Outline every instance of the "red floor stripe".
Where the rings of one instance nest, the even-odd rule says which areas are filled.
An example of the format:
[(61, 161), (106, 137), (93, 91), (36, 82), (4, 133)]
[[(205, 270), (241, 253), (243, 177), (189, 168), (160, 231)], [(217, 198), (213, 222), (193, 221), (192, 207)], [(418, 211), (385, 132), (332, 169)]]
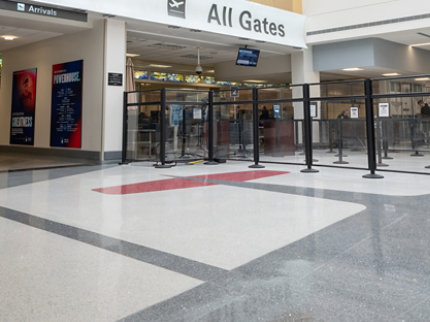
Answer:
[[(122, 195), (152, 192), (173, 190), (215, 185), (217, 184), (205, 181), (200, 181), (201, 179), (206, 180), (219, 180), (235, 182), (241, 182), (289, 173), (282, 171), (258, 170), (256, 171), (251, 171), (227, 173), (193, 176), (188, 179), (186, 178), (178, 178), (159, 180), (155, 181), (138, 183), (112, 187), (92, 189), (95, 191), (105, 194), (116, 195)], [(191, 178), (199, 179), (199, 181), (193, 180)]]

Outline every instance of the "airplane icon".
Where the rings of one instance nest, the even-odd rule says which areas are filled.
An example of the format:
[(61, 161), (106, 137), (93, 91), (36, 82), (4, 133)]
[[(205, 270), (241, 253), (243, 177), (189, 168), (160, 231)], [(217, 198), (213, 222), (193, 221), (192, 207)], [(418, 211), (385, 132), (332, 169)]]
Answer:
[(171, 0), (169, 2), (169, 6), (172, 8), (178, 8), (183, 5), (185, 1), (181, 1)]

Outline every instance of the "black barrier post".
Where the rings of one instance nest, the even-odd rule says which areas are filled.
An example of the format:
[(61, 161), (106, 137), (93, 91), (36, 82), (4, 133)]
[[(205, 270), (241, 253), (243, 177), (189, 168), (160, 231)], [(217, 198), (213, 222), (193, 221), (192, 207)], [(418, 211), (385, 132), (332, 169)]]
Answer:
[(166, 159), (165, 161), (166, 153), (166, 146), (165, 148), (166, 140), (166, 90), (164, 87), (162, 90), (161, 88), (160, 98), (161, 103), (160, 120), (160, 157), (159, 162), (155, 163), (155, 168), (171, 168), (172, 166), (166, 164)]
[(253, 97), (253, 141), (254, 148), (253, 146), (254, 152), (254, 165), (249, 166), (249, 168), (265, 168), (264, 166), (260, 165), (259, 164), (259, 125), (258, 104), (258, 91), (257, 87), (252, 89)]
[(389, 165), (382, 162), (382, 158), (383, 140), (383, 132), (382, 123), (383, 125), (381, 118), (378, 117), (378, 118), (375, 124), (377, 124), (378, 128), (378, 132), (377, 149), (377, 166), (380, 167), (388, 167)]
[(310, 87), (308, 83), (303, 86), (303, 102), (304, 118), (303, 122), (304, 126), (304, 138), (305, 148), (306, 162), (307, 168), (300, 171), (303, 173), (316, 173), (320, 171), (313, 169), (312, 170), (313, 158), (312, 135), (312, 120), (310, 112)]
[(388, 156), (389, 143), (389, 139), (391, 136), (389, 133), (389, 127), (392, 126), (392, 120), (390, 119), (384, 119), (382, 124), (383, 132), (383, 146), (384, 156), (381, 158), (383, 159), (388, 160), (392, 160), (395, 158)]
[(375, 137), (375, 130), (373, 100), (373, 96), (372, 81), (369, 79), (365, 79), (365, 96), (366, 118), (367, 144), (368, 150), (368, 163), (370, 174), (364, 175), (363, 178), (374, 179), (381, 179), (384, 177), (375, 173), (376, 169), (376, 160)]
[(419, 123), (417, 118), (413, 118), (411, 122), (411, 146), (414, 153), (411, 154), (412, 157), (423, 157), (424, 155), (418, 151), (417, 140), (416, 136), (417, 132), (417, 130), (419, 127)]
[(123, 102), (123, 130), (122, 151), (122, 160), (120, 164), (127, 164), (129, 163), (127, 159), (127, 153), (128, 133), (128, 93), (124, 91)]
[(209, 91), (208, 104), (208, 132), (209, 130), (208, 137), (208, 161), (204, 163), (207, 165), (219, 165), (217, 164), (219, 163), (214, 161), (214, 118), (213, 101), (214, 93), (211, 89), (211, 91)]
[(342, 118), (338, 118), (337, 121), (337, 125), (338, 129), (337, 134), (338, 132), (338, 154), (339, 160), (332, 163), (335, 164), (349, 164), (349, 162), (343, 160), (343, 157), (347, 155), (343, 155), (343, 123), (342, 125), (343, 120)]

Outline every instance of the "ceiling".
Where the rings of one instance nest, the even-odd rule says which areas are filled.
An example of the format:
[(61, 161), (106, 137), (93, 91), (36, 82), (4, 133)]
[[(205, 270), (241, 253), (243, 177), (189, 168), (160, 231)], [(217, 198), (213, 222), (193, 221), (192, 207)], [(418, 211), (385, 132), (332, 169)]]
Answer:
[[(150, 69), (149, 64), (154, 63), (164, 64), (170, 66), (169, 70), (179, 72), (193, 72), (197, 62), (197, 48), (200, 48), (201, 63), (205, 71), (212, 70), (215, 65), (221, 63), (235, 61), (238, 47), (248, 46), (261, 51), (260, 58), (269, 58), (293, 53), (301, 49), (264, 42), (177, 27), (132, 20), (127, 21), (127, 52), (140, 55), (136, 60), (136, 65)], [(66, 22), (60, 25), (56, 22), (53, 24), (40, 17), (35, 17), (23, 19), (21, 14), (14, 17), (13, 13), (0, 11), (0, 34), (13, 34), (19, 36), (19, 39), (12, 41), (6, 41), (0, 38), (0, 56), (2, 51), (50, 38), (83, 30), (91, 27), (91, 20), (103, 18), (96, 14), (90, 14), (90, 22), (86, 24), (71, 22)], [(387, 34), (376, 35), (380, 38), (407, 45), (422, 43), (429, 44), (418, 48), (430, 51), (430, 28), (423, 29)], [(371, 67), (359, 72), (347, 72), (339, 70), (322, 73), (322, 80), (342, 79), (346, 78), (377, 77), (384, 73), (393, 72), (403, 73), (406, 71), (394, 71), (375, 67)]]

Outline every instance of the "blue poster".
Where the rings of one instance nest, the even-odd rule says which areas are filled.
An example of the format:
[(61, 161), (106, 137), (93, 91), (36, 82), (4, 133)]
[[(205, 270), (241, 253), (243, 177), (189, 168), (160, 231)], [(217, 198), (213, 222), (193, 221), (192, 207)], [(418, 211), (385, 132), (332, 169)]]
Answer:
[(53, 65), (52, 79), (51, 134), (51, 146), (77, 148), (81, 148), (82, 116), (82, 91), (83, 69), (83, 60), (71, 62), (61, 64)]
[(11, 116), (10, 144), (34, 145), (34, 124), (35, 114), (37, 69), (35, 68), (26, 70), (14, 72), (13, 75), (12, 103)]
[(182, 105), (170, 105), (171, 110), (170, 117), (170, 125), (173, 126), (179, 126), (180, 122), (183, 121), (183, 114)]

